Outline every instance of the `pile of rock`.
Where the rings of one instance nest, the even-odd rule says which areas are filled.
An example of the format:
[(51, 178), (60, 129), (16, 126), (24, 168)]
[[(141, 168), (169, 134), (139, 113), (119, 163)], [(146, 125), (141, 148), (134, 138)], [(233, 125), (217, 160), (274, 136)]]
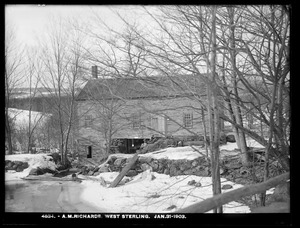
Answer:
[(48, 168), (42, 168), (38, 167), (36, 168), (32, 168), (29, 173), (29, 175), (42, 175), (46, 173), (51, 173), (53, 174), (57, 172)]
[(79, 169), (79, 174), (92, 176), (96, 176), (100, 174), (100, 173), (112, 171), (110, 170), (109, 169), (107, 165), (99, 166), (101, 167), (96, 166), (92, 166), (90, 165), (88, 166), (81, 166)]
[[(228, 160), (223, 158), (221, 162), (220, 170), (221, 176), (233, 182), (244, 185), (251, 184), (259, 183), (263, 181), (264, 179), (264, 170), (265, 166), (264, 162), (260, 161), (255, 161), (247, 166), (249, 167), (243, 166), (243, 165), (238, 156), (237, 157), (229, 159)], [(269, 166), (269, 178), (277, 176), (281, 174), (281, 170), (278, 167), (276, 163), (270, 163)]]
[[(170, 175), (170, 176), (185, 175), (210, 176), (210, 164), (204, 157), (200, 157), (192, 160), (182, 159), (177, 160), (163, 159), (154, 159), (151, 157), (144, 156), (140, 156), (135, 164), (127, 174), (127, 176), (134, 176), (148, 169), (150, 169), (155, 172)], [(130, 158), (119, 157), (115, 156), (110, 156), (110, 158), (105, 164), (108, 170), (119, 172), (122, 170), (129, 161)]]
[(15, 170), (17, 172), (21, 172), (25, 169), (29, 167), (29, 164), (26, 162), (18, 161), (14, 161), (6, 160), (5, 163), (5, 171), (10, 170)]

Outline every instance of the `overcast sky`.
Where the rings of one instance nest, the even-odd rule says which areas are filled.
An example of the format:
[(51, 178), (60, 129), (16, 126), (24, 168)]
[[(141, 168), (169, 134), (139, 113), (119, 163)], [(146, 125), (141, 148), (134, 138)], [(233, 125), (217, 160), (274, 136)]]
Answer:
[(25, 44), (31, 45), (35, 45), (37, 42), (37, 38), (46, 31), (48, 25), (52, 18), (56, 18), (57, 16), (61, 16), (63, 18), (70, 18), (74, 17), (82, 21), (86, 21), (91, 20), (91, 18), (95, 16), (94, 12), (95, 13), (102, 18), (102, 19), (115, 28), (121, 26), (121, 22), (117, 17), (111, 10), (117, 10), (128, 18), (137, 18), (141, 21), (146, 17), (141, 17), (141, 13), (140, 6), (109, 6), (79, 5), (80, 6), (72, 5), (44, 5), (6, 5), (5, 10), (5, 18), (9, 25), (15, 27), (15, 31), (17, 40)]
[[(56, 22), (58, 17), (61, 17), (62, 19), (75, 18), (82, 23), (87, 23), (88, 27), (93, 29), (92, 22), (96, 22), (95, 17), (100, 17), (108, 26), (117, 31), (121, 31), (123, 24), (120, 18), (114, 12), (118, 12), (129, 21), (136, 21), (140, 24), (149, 26), (151, 23), (151, 18), (143, 10), (141, 6), (137, 5), (112, 5), (103, 5), (101, 6), (93, 5), (22, 5), (5, 5), (5, 26), (9, 27), (13, 27), (13, 32), (17, 42), (28, 47), (32, 46), (33, 47), (39, 45), (39, 40), (43, 41), (44, 36), (51, 26), (51, 24)], [(99, 23), (96, 23), (97, 31), (93, 31), (99, 33)], [(155, 10), (155, 7), (148, 7), (150, 11)]]

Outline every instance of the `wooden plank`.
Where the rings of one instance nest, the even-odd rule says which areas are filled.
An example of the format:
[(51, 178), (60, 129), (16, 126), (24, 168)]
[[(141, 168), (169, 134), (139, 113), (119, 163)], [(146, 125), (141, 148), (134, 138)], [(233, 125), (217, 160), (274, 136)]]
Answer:
[(120, 173), (116, 178), (111, 184), (109, 187), (116, 187), (123, 178), (135, 163), (137, 161), (138, 157), (138, 156), (141, 152), (142, 151), (138, 151), (130, 160), (126, 166), (124, 167)]
[(187, 207), (174, 212), (175, 213), (204, 213), (213, 209), (221, 206), (228, 203), (239, 199), (246, 196), (252, 195), (263, 192), (271, 188), (276, 186), (281, 183), (288, 180), (290, 177), (290, 173), (288, 172), (283, 174), (276, 177), (270, 179), (264, 182), (252, 185), (247, 186), (221, 194), (218, 195), (205, 200)]

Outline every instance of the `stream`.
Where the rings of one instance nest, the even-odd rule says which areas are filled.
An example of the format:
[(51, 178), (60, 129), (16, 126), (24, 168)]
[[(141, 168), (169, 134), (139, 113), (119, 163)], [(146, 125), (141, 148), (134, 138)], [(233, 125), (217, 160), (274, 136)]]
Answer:
[(72, 213), (80, 212), (93, 213), (97, 212), (99, 213), (104, 212), (99, 209), (83, 201), (80, 197), (83, 190), (83, 186), (79, 182), (69, 181), (65, 181), (29, 180), (13, 180), (11, 181), (5, 181), (5, 212), (68, 212)]

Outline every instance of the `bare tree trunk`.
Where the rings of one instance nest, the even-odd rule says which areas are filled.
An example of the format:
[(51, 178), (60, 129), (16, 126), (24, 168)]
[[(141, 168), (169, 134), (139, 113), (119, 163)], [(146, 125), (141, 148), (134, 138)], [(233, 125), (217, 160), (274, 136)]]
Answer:
[(206, 154), (206, 159), (207, 161), (209, 157), (208, 154), (208, 144), (207, 137), (206, 122), (204, 110), (204, 108), (202, 105), (201, 110), (201, 115), (203, 128), (204, 134), (204, 143)]
[[(233, 93), (235, 101), (233, 104), (234, 106), (234, 112), (237, 125), (238, 124), (242, 126), (243, 126), (243, 123), (241, 114), (241, 110), (239, 106), (239, 102), (237, 99), (239, 96), (237, 86), (237, 79), (235, 70), (236, 62), (235, 38), (235, 29), (234, 14), (234, 10), (232, 7), (228, 7), (227, 9), (230, 21), (230, 46), (231, 48), (230, 53), (230, 57), (233, 71), (232, 72), (232, 81), (234, 86), (233, 89)], [(241, 158), (243, 165), (248, 166), (251, 161), (249, 155), (248, 151), (244, 132), (240, 131), (239, 129), (235, 129), (237, 138), (236, 139), (238, 145), (241, 153)]]
[(31, 88), (32, 84), (32, 72), (31, 70), (33, 69), (29, 69), (29, 97), (30, 95), (29, 100), (29, 115), (28, 132), (28, 138), (27, 153), (32, 153), (32, 150), (30, 150), (31, 140), (31, 135), (32, 137), (31, 130), (31, 117), (32, 111), (31, 113), (32, 109), (32, 92)]
[(12, 139), (11, 132), (11, 128), (9, 122), (8, 112), (8, 108), (6, 108), (7, 110), (6, 109), (5, 120), (5, 130), (6, 138), (8, 146), (8, 153), (10, 156), (13, 152)]
[[(220, 118), (219, 114), (218, 103), (216, 77), (216, 6), (213, 6), (212, 9), (212, 30), (211, 28), (212, 42), (211, 44), (212, 48), (210, 65), (211, 75), (211, 82), (208, 88), (208, 108), (210, 128), (210, 134), (211, 164), (212, 174), (213, 192), (213, 196), (221, 194), (220, 168), (219, 163), (219, 153), (220, 131)], [(215, 213), (222, 213), (223, 211), (222, 206), (213, 209)]]

